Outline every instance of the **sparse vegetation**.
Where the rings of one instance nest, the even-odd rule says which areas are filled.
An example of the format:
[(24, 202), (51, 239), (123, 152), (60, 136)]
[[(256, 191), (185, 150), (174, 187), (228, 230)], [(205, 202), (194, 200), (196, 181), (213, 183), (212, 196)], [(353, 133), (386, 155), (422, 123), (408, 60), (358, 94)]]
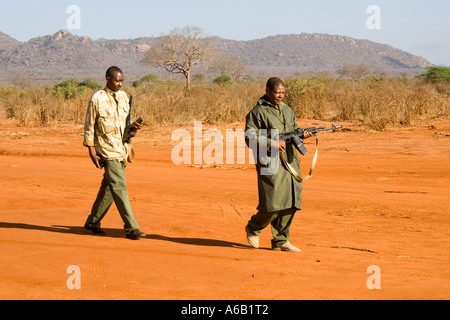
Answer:
[[(439, 86), (424, 79), (414, 78), (378, 78), (373, 76), (366, 79), (354, 80), (346, 80), (317, 77), (286, 79), (287, 95), (285, 102), (293, 108), (299, 118), (319, 119), (329, 121), (348, 121), (363, 125), (375, 130), (384, 130), (387, 125), (412, 125), (423, 119), (448, 118), (450, 114), (450, 96), (447, 83)], [(189, 92), (185, 90), (183, 85), (151, 76), (144, 76), (138, 84), (124, 88), (127, 93), (134, 96), (133, 113), (143, 117), (149, 126), (190, 124), (195, 120), (211, 124), (220, 124), (244, 121), (246, 115), (264, 93), (264, 82), (233, 82), (223, 78), (227, 85), (221, 85), (224, 82), (193, 85)], [(79, 82), (75, 80), (68, 80), (54, 87), (42, 87), (20, 88), (16, 86), (0, 87), (0, 114), (3, 118), (16, 119), (23, 125), (31, 124), (44, 125), (61, 120), (82, 124), (89, 98), (98, 87), (85, 84), (90, 81)]]

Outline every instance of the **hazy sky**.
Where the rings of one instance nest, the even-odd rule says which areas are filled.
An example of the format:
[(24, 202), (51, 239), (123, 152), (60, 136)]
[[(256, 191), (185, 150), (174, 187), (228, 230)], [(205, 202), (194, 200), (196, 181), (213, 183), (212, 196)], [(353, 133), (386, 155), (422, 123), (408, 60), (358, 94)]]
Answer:
[[(19, 0), (9, 1), (1, 0), (0, 31), (5, 33), (20, 41), (27, 41), (32, 38), (52, 34), (61, 29), (65, 29), (76, 35), (87, 36), (92, 38), (121, 39), (149, 36), (158, 36), (173, 29), (188, 26), (197, 26), (203, 28), (207, 34), (235, 40), (251, 40), (279, 34), (322, 33), (347, 36), (388, 44), (394, 47), (425, 58), (434, 64), (450, 66), (450, 0), (444, 0), (312, 0), (308, 1), (298, 0), (271, 1), (267, 0), (165, 0), (159, 1), (129, 0), (125, 1), (85, 0)], [(79, 19), (73, 20), (73, 11), (67, 13), (67, 9), (73, 4), (79, 8)], [(375, 11), (367, 11), (372, 4), (379, 8), (379, 14)]]

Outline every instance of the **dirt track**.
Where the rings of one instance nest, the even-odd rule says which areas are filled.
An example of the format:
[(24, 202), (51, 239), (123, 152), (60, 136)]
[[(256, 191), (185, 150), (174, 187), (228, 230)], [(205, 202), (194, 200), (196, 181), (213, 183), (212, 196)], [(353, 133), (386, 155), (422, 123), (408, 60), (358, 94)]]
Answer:
[[(113, 205), (103, 223), (107, 236), (94, 236), (82, 228), (98, 190), (103, 172), (95, 170), (82, 144), (82, 128), (65, 125), (46, 128), (19, 127), (13, 121), (0, 121), (0, 299), (273, 299), (278, 300), (321, 299), (450, 299), (449, 249), (450, 167), (450, 121), (433, 122), (433, 129), (426, 122), (415, 128), (391, 128), (384, 132), (366, 132), (351, 126), (352, 131), (321, 134), (319, 159), (313, 179), (304, 182), (303, 209), (295, 218), (291, 233), (291, 242), (303, 250), (300, 254), (269, 251), (271, 235), (268, 227), (261, 236), (262, 250), (250, 249), (245, 240), (244, 226), (255, 210), (257, 203), (256, 174), (252, 167), (233, 169), (174, 166), (170, 156), (174, 143), (169, 139), (173, 128), (144, 129), (136, 140), (137, 161), (127, 167), (127, 179), (132, 206), (138, 221), (147, 238), (137, 241), (125, 239), (119, 214)], [(81, 290), (68, 290), (66, 283), (68, 277), (67, 268), (72, 265), (79, 266), (81, 271)], [(380, 267), (381, 290), (369, 290), (366, 283), (370, 275), (366, 270), (373, 265)], [(308, 172), (314, 148), (312, 139), (307, 146), (311, 153), (302, 159), (302, 172)], [(301, 121), (300, 126), (319, 125), (314, 121)]]

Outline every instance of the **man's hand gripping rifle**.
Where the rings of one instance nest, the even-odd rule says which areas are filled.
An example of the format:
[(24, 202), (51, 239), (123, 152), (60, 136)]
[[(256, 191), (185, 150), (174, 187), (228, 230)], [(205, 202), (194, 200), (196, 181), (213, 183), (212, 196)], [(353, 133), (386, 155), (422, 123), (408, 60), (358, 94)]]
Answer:
[(288, 133), (283, 133), (279, 135), (279, 140), (282, 140), (286, 142), (286, 144), (292, 143), (299, 152), (304, 155), (308, 152), (303, 143), (304, 132), (309, 132), (316, 135), (320, 132), (329, 131), (335, 131), (339, 129), (343, 128), (343, 126), (335, 126), (333, 123), (331, 128), (319, 127), (313, 127), (304, 129), (300, 128), (292, 132)]
[(278, 139), (286, 142), (286, 144), (293, 144), (298, 151), (304, 156), (308, 151), (303, 143), (304, 133), (307, 132), (316, 135), (316, 152), (312, 162), (311, 168), (308, 177), (302, 178), (301, 174), (294, 169), (289, 163), (286, 158), (285, 152), (282, 152), (280, 156), (287, 169), (293, 176), (299, 180), (306, 180), (312, 177), (313, 172), (315, 167), (318, 155), (318, 133), (326, 131), (335, 131), (344, 127), (341, 125), (336, 127), (333, 123), (331, 128), (319, 127), (313, 127), (304, 129), (300, 128), (292, 132), (279, 134)]

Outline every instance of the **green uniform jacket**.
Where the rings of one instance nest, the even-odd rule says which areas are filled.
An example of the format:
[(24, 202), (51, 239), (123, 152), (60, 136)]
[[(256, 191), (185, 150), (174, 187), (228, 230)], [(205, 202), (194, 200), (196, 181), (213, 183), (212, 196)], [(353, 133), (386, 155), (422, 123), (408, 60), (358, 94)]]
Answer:
[[(266, 95), (260, 99), (255, 107), (246, 115), (246, 143), (253, 151), (255, 158), (258, 180), (258, 187), (259, 201), (258, 210), (264, 212), (274, 212), (292, 208), (301, 209), (302, 187), (302, 182), (293, 177), (281, 161), (278, 150), (270, 151), (271, 137), (277, 133), (271, 129), (277, 129), (279, 133), (292, 132), (298, 128), (295, 115), (293, 111), (288, 105), (281, 103), (278, 109), (268, 101)], [(299, 157), (295, 148), (292, 144), (288, 144), (286, 148), (287, 161), (299, 172)]]

